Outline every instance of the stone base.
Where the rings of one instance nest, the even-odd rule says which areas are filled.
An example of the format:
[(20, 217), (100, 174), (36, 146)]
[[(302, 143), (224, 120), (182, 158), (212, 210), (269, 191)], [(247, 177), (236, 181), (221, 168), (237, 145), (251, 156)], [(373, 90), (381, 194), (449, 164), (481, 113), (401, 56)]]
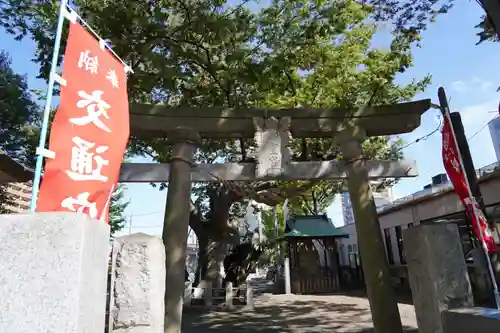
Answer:
[(43, 332), (48, 333), (91, 333), (104, 331), (109, 242), (110, 229), (108, 225), (81, 214), (73, 213), (37, 213), (30, 214), (0, 215), (0, 332), (19, 333)]
[(161, 239), (141, 233), (130, 235), (116, 239), (116, 249), (114, 291), (112, 308), (113, 324), (113, 333), (164, 333), (165, 307), (164, 303), (166, 271), (165, 264), (165, 249)]
[(423, 333), (443, 333), (441, 317), (441, 312), (449, 309), (473, 307), (473, 300), (471, 287), (458, 230), (456, 224), (441, 224), (420, 225), (403, 231), (403, 236), (410, 283), (419, 330)]
[(442, 314), (443, 321), (444, 333), (472, 333), (476, 332), (485, 333), (496, 333), (500, 332), (500, 311), (491, 309), (479, 308), (466, 308), (462, 309), (457, 309), (444, 311)]

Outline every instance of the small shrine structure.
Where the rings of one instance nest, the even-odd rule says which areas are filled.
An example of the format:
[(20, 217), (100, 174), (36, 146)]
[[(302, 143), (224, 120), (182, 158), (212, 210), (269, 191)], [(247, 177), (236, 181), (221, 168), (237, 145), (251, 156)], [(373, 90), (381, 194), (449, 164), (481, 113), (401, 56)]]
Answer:
[(347, 234), (335, 228), (331, 220), (325, 215), (304, 215), (302, 216), (293, 216), (288, 220), (286, 224), (284, 237), (287, 242), (288, 250), (288, 256), (290, 259), (290, 272), (291, 292), (294, 294), (316, 294), (337, 292), (340, 288), (339, 283), (339, 268), (336, 238), (349, 237)]

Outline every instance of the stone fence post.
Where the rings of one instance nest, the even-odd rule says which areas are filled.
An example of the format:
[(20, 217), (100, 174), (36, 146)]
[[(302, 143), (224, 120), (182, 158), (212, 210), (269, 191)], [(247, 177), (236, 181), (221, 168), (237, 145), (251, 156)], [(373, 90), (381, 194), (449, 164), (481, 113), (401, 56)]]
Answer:
[(115, 280), (113, 285), (112, 312), (114, 320), (112, 333), (144, 332), (151, 333), (164, 333), (165, 307), (164, 301), (165, 289), (165, 250), (162, 239), (141, 233), (137, 233), (116, 239), (117, 254), (115, 261)]
[(232, 309), (234, 308), (233, 303), (233, 286), (232, 282), (227, 282), (226, 285), (225, 290), (226, 288), (225, 295), (225, 304), (228, 309)]

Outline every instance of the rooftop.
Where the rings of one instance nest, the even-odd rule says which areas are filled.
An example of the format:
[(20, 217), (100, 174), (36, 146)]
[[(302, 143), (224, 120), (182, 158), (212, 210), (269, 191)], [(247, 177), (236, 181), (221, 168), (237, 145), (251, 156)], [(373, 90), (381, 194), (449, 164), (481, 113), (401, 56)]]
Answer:
[[(379, 215), (384, 215), (400, 209), (412, 204), (442, 195), (452, 191), (454, 189), (452, 184), (450, 182), (438, 186), (434, 186), (428, 189), (422, 190), (410, 195), (398, 199), (389, 204), (380, 207), (377, 211)], [(496, 162), (476, 170), (479, 184), (480, 183), (489, 179), (500, 176), (500, 161)]]
[(4, 152), (0, 150), (0, 185), (13, 182), (27, 182), (33, 179), (34, 174), (32, 170), (26, 167), (19, 163), (9, 156)]
[(349, 235), (337, 229), (329, 218), (325, 215), (300, 215), (294, 216), (287, 220), (287, 223), (284, 237), (318, 238), (331, 237), (349, 237)]

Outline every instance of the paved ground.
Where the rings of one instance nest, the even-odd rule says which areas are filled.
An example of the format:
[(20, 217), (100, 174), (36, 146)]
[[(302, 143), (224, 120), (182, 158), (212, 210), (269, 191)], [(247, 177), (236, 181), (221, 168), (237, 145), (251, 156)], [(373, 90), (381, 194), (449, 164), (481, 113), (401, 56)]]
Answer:
[[(255, 311), (245, 311), (241, 309), (231, 312), (224, 311), (206, 312), (187, 310), (184, 315), (182, 333), (207, 333), (211, 332), (230, 333), (256, 332), (265, 333), (316, 333), (329, 332), (350, 333), (373, 333), (373, 327), (367, 298), (340, 295), (322, 296), (296, 296), (274, 295), (265, 293), (255, 297)], [(405, 304), (400, 304), (400, 313), (407, 332), (416, 333), (416, 320), (413, 306)]]

